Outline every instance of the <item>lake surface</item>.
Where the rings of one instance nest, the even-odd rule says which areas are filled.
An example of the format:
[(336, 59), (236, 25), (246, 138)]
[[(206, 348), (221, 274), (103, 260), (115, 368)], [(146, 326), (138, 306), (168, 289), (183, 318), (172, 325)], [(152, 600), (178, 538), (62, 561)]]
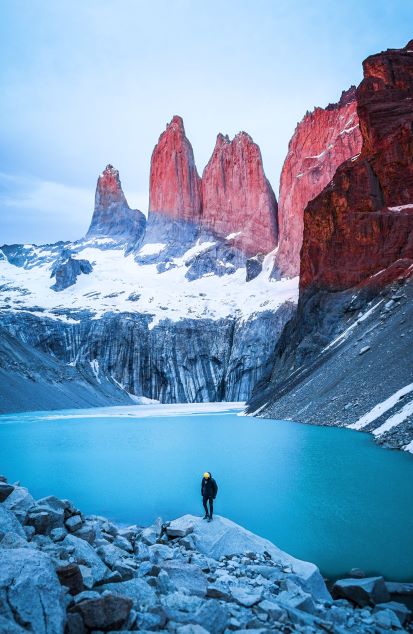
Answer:
[(70, 499), (84, 512), (105, 515), (121, 523), (149, 524), (158, 516), (169, 519), (188, 513), (203, 514), (200, 495), (200, 484), (203, 471), (211, 471), (220, 486), (215, 511), (230, 518), (271, 541), (294, 556), (317, 563), (326, 576), (336, 577), (357, 566), (369, 573), (380, 572), (390, 579), (413, 580), (413, 457), (407, 453), (385, 450), (375, 445), (369, 435), (354, 431), (238, 416), (237, 406), (217, 404), (213, 406), (138, 406), (0, 416), (0, 473), (27, 486), (36, 498), (51, 494)]

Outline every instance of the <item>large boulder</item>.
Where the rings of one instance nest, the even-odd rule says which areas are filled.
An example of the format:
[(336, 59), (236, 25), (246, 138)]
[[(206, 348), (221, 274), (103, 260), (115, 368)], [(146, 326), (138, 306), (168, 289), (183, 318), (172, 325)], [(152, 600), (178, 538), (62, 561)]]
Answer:
[(7, 498), (3, 503), (3, 506), (14, 513), (18, 518), (18, 519), (23, 521), (28, 511), (35, 503), (34, 499), (29, 492), (27, 488), (18, 486), (16, 486), (11, 494)]
[(60, 585), (51, 561), (46, 555), (36, 550), (24, 549), (12, 549), (10, 550), (0, 550), (0, 616), (13, 623), (24, 624), (24, 630), (39, 634), (62, 634), (65, 621), (65, 614), (63, 598), (64, 592)]
[(124, 582), (114, 583), (108, 583), (101, 587), (102, 591), (107, 590), (112, 594), (129, 597), (133, 603), (133, 608), (138, 612), (152, 608), (159, 604), (155, 591), (149, 585), (146, 581), (142, 579), (135, 578)]
[(67, 549), (73, 549), (73, 556), (76, 562), (77, 563), (88, 568), (92, 577), (93, 583), (94, 584), (101, 582), (105, 577), (108, 572), (108, 569), (92, 547), (84, 540), (69, 534), (64, 539), (62, 542), (62, 546)]
[(390, 600), (390, 595), (386, 587), (383, 577), (368, 577), (370, 578), (359, 579), (357, 578), (343, 579), (336, 581), (333, 587), (332, 592), (333, 597), (337, 599), (342, 598), (349, 600), (361, 607), (382, 603)]
[(12, 533), (16, 534), (25, 539), (25, 533), (21, 525), (12, 512), (11, 512), (1, 504), (0, 507), (0, 534)]
[(0, 503), (4, 501), (13, 491), (15, 487), (5, 482), (0, 481)]
[(99, 598), (86, 600), (74, 606), (73, 611), (80, 614), (85, 626), (92, 630), (101, 630), (105, 631), (118, 630), (125, 624), (129, 616), (132, 606), (132, 602), (129, 598), (113, 595), (107, 595)]
[(293, 573), (299, 577), (305, 590), (311, 594), (315, 600), (326, 601), (331, 601), (331, 597), (326, 587), (322, 577), (317, 567), (311, 563), (296, 559), (278, 548), (268, 540), (260, 537), (228, 519), (220, 516), (214, 516), (214, 521), (210, 523), (204, 522), (201, 518), (190, 515), (186, 515), (171, 522), (167, 530), (183, 534), (191, 533), (197, 550), (207, 556), (217, 560), (226, 555), (240, 554), (251, 552), (262, 554), (266, 552), (271, 556), (272, 560), (284, 566), (290, 567)]
[(169, 578), (176, 590), (185, 592), (189, 592), (194, 595), (201, 596), (205, 596), (207, 592), (207, 579), (198, 566), (186, 562), (172, 561), (167, 561), (162, 564), (163, 570), (167, 572)]

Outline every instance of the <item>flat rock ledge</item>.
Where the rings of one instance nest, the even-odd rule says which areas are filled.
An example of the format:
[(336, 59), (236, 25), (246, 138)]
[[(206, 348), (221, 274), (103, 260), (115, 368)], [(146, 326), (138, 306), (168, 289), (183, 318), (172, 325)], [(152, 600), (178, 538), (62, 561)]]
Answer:
[(295, 559), (272, 544), (229, 520), (218, 515), (211, 524), (189, 514), (166, 524), (160, 518), (150, 527), (121, 527), (101, 516), (85, 516), (68, 501), (51, 496), (35, 501), (27, 489), (17, 484), (8, 484), (5, 477), (0, 476), (0, 634), (79, 634), (107, 632), (160, 631), (181, 634), (211, 634), (285, 632), (380, 633), (413, 631), (410, 612), (398, 598), (413, 593), (413, 584), (386, 583), (382, 577), (360, 578), (360, 574), (335, 582), (331, 596), (315, 564)]

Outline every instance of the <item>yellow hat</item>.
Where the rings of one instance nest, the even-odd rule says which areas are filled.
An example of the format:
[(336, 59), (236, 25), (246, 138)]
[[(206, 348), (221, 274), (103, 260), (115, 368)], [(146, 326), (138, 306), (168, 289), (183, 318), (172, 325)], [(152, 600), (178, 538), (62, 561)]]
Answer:
[(205, 472), (204, 474), (204, 478), (207, 479), (211, 478), (210, 477), (210, 476), (209, 472)]

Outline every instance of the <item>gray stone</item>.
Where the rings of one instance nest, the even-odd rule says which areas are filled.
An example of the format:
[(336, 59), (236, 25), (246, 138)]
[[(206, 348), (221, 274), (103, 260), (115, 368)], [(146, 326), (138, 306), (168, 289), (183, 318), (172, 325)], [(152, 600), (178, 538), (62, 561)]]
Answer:
[(74, 515), (70, 517), (65, 521), (65, 525), (68, 530), (73, 533), (77, 531), (82, 527), (83, 523), (83, 521), (80, 515)]
[(140, 537), (143, 543), (149, 546), (155, 544), (160, 537), (161, 536), (162, 528), (163, 523), (161, 518), (157, 518), (157, 520), (150, 527), (144, 528), (142, 532)]
[(4, 482), (0, 481), (0, 503), (4, 502), (9, 495), (14, 491), (14, 486)]
[(96, 591), (86, 590), (81, 592), (73, 597), (73, 601), (74, 603), (78, 603), (84, 600), (90, 599), (94, 599), (98, 598), (102, 595)]
[(206, 625), (209, 631), (214, 634), (222, 634), (225, 630), (230, 617), (227, 610), (222, 606), (218, 600), (210, 599), (202, 604), (200, 608), (196, 611), (195, 616), (196, 622), (201, 625)]
[(376, 625), (383, 628), (387, 630), (401, 629), (401, 623), (398, 617), (394, 611), (390, 609), (383, 609), (375, 613), (375, 621)]
[(257, 590), (253, 590), (248, 587), (241, 586), (237, 587), (234, 587), (230, 590), (232, 598), (238, 603), (243, 606), (249, 608), (257, 604), (261, 601), (262, 597), (262, 589)]
[(113, 543), (114, 546), (129, 553), (133, 552), (133, 548), (130, 542), (127, 538), (120, 535), (117, 535)]
[(51, 539), (55, 542), (59, 542), (63, 540), (67, 534), (67, 532), (65, 528), (55, 528), (50, 531), (50, 535)]
[(162, 544), (155, 544), (149, 547), (151, 560), (155, 562), (155, 563), (167, 560), (173, 559), (174, 555), (174, 550), (166, 545)]
[(378, 604), (374, 607), (373, 614), (380, 610), (386, 609), (391, 610), (396, 614), (401, 624), (403, 626), (407, 619), (411, 617), (412, 613), (405, 604), (399, 602), (393, 601), (389, 601), (389, 602)]
[(86, 634), (86, 629), (84, 625), (83, 620), (80, 614), (76, 613), (67, 613), (67, 620), (65, 630), (65, 634)]
[(16, 486), (14, 490), (7, 498), (3, 503), (3, 507), (13, 512), (20, 520), (24, 519), (29, 508), (33, 506), (35, 502), (34, 498), (30, 494), (27, 488)]
[(198, 624), (187, 624), (185, 625), (179, 626), (176, 630), (177, 634), (209, 634), (210, 630), (206, 630), (205, 628)]
[(389, 593), (389, 594), (402, 595), (410, 596), (413, 595), (413, 583), (393, 582), (385, 582), (386, 587)]
[(208, 585), (207, 592), (207, 597), (214, 598), (226, 601), (228, 601), (232, 598), (229, 592), (225, 587), (226, 586), (215, 585), (217, 584), (210, 584), (212, 585)]
[(112, 569), (126, 554), (123, 550), (117, 547), (113, 544), (109, 544), (104, 546), (100, 546), (97, 550), (97, 553), (104, 563)]
[(184, 516), (184, 517), (174, 520), (167, 526), (166, 531), (168, 537), (174, 538), (178, 538), (178, 537), (182, 538), (186, 536), (192, 532), (193, 528), (192, 523), (187, 521), (188, 516)]
[(103, 590), (107, 590), (114, 594), (128, 597), (132, 600), (134, 609), (139, 612), (144, 611), (159, 605), (159, 602), (155, 592), (147, 583), (144, 579), (135, 578), (133, 579), (117, 583), (106, 584), (100, 588)]
[(56, 528), (63, 528), (64, 517), (64, 513), (62, 509), (56, 510), (46, 506), (36, 506), (34, 509), (29, 511), (26, 518), (26, 524), (34, 527), (37, 534), (45, 535), (49, 535), (51, 531)]
[[(103, 580), (107, 572), (107, 568), (93, 548), (85, 541), (73, 535), (67, 535), (62, 543), (64, 547), (73, 547), (73, 556), (77, 564), (85, 565), (85, 566), (90, 569), (94, 584)], [(85, 577), (82, 570), (82, 574), (85, 584), (89, 587), (85, 579)]]
[(363, 579), (344, 579), (336, 581), (333, 587), (332, 593), (334, 598), (345, 598), (355, 603), (361, 607), (368, 605), (385, 602), (390, 600), (390, 596), (385, 584), (383, 577), (370, 577)]
[(8, 510), (3, 503), (0, 506), (0, 530), (3, 534), (10, 532), (15, 533), (24, 539), (25, 537), (25, 533), (21, 525), (13, 513)]
[(90, 629), (108, 631), (112, 629), (119, 629), (127, 622), (132, 605), (132, 600), (126, 597), (108, 594), (95, 599), (88, 599), (80, 602), (73, 607), (72, 611), (80, 614), (86, 627)]
[(83, 591), (83, 580), (82, 576), (81, 571), (78, 564), (74, 563), (70, 563), (65, 565), (57, 567), (56, 572), (60, 582), (63, 586), (67, 587), (71, 595), (75, 595)]
[(14, 549), (10, 550), (0, 550), (0, 614), (11, 622), (17, 619), (19, 623), (24, 623), (26, 628), (38, 634), (61, 634), (64, 628), (65, 616), (63, 597), (64, 593), (60, 585), (54, 569), (50, 560), (46, 555), (36, 550), (22, 549)]
[(265, 599), (258, 604), (258, 609), (268, 614), (271, 619), (278, 621), (286, 615), (286, 611), (282, 607), (276, 603), (272, 601)]
[(162, 568), (167, 572), (175, 588), (180, 591), (187, 591), (194, 595), (201, 596), (205, 596), (207, 591), (207, 580), (205, 574), (195, 565), (172, 560), (173, 561), (167, 561), (162, 564)]
[(313, 601), (311, 595), (305, 592), (300, 588), (295, 591), (283, 591), (278, 594), (277, 600), (283, 607), (301, 610), (312, 614), (316, 614), (316, 609)]

